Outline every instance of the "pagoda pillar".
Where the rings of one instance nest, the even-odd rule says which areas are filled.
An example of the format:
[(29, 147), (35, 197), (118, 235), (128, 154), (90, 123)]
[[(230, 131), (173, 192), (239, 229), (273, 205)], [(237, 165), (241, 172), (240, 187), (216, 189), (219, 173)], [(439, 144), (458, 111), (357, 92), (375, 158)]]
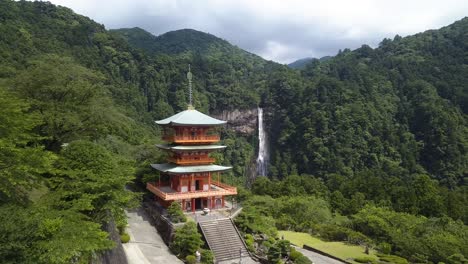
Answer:
[(190, 191), (194, 191), (195, 186), (194, 175), (192, 172), (191, 176), (191, 180)]
[(225, 206), (225, 196), (222, 196), (222, 208), (226, 207)]
[(208, 183), (208, 191), (211, 191), (211, 172), (209, 172)]
[(192, 198), (191, 200), (192, 212), (195, 213), (195, 198)]
[(181, 201), (181, 205), (182, 211), (185, 211), (185, 199), (182, 199)]

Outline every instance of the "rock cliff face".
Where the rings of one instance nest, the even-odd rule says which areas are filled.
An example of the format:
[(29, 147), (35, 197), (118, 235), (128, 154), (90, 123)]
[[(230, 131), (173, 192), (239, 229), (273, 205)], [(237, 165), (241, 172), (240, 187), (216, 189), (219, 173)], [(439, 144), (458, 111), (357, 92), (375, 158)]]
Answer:
[(252, 135), (256, 133), (258, 118), (257, 119), (258, 112), (256, 108), (255, 109), (239, 110), (223, 111), (220, 113), (215, 113), (211, 116), (223, 120), (228, 121), (227, 128), (231, 129), (241, 134), (248, 135)]
[(116, 243), (116, 247), (110, 250), (105, 251), (99, 255), (97, 260), (91, 261), (91, 264), (128, 264), (126, 256), (121, 242), (119, 233), (115, 224), (115, 222), (112, 218), (108, 223), (104, 225), (103, 229), (109, 233), (109, 238)]

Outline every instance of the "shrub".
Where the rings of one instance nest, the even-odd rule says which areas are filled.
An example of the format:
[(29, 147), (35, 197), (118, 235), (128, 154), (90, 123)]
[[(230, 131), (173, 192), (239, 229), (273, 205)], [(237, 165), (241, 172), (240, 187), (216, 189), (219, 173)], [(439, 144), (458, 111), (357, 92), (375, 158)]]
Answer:
[(213, 264), (214, 262), (214, 256), (211, 250), (200, 249), (201, 257), (201, 263), (206, 264)]
[(363, 243), (369, 244), (371, 241), (368, 237), (363, 234), (362, 233), (350, 230), (348, 230), (347, 237), (347, 242), (351, 244), (360, 245)]
[(290, 241), (286, 240), (279, 240), (276, 244), (279, 249), (282, 256), (287, 256), (290, 251), (291, 246), (290, 245)]
[(377, 257), (378, 255), (380, 261), (383, 261), (391, 263), (400, 264), (408, 264), (408, 261), (405, 259), (398, 256), (393, 255), (377, 254)]
[(245, 237), (245, 241), (247, 248), (250, 252), (254, 252), (255, 251), (254, 242), (255, 242), (253, 236), (249, 234), (248, 233)]
[(126, 233), (124, 233), (120, 235), (120, 239), (122, 243), (128, 243), (130, 240), (130, 236)]
[(379, 251), (383, 253), (384, 254), (390, 254), (391, 252), (392, 247), (391, 244), (384, 242), (383, 242), (379, 244)]
[(188, 255), (187, 257), (186, 255), (185, 261), (186, 259), (186, 263), (191, 264), (195, 264), (196, 262), (196, 257), (193, 255)]
[(296, 261), (299, 258), (303, 256), (303, 254), (295, 249), (294, 247), (291, 247), (290, 255), (289, 257), (292, 261)]
[(186, 217), (183, 212), (181, 206), (179, 202), (172, 202), (170, 206), (167, 209), (168, 215), (172, 222), (177, 223), (182, 222), (186, 222)]
[(311, 260), (304, 256), (302, 256), (298, 258), (294, 261), (294, 263), (299, 264), (313, 264), (313, 262)]
[(279, 247), (275, 244), (273, 244), (269, 249), (267, 253), (267, 257), (269, 262), (272, 263), (277, 263), (281, 258), (281, 251)]
[(378, 263), (374, 258), (368, 257), (357, 257), (359, 258), (355, 258), (354, 261), (361, 263), (370, 263), (374, 264)]
[(458, 253), (459, 254), (454, 254), (448, 257), (447, 259), (447, 263), (452, 264), (464, 264), (468, 263), (468, 261), (463, 255)]
[(318, 227), (317, 225), (319, 236), (325, 240), (330, 241), (344, 241), (347, 239), (349, 230), (346, 228), (334, 225), (319, 225)]
[(203, 241), (201, 240), (201, 236), (198, 232), (195, 222), (187, 222), (184, 226), (175, 230), (175, 236), (173, 241), (170, 247), (171, 251), (183, 259), (185, 256), (194, 254), (203, 244)]

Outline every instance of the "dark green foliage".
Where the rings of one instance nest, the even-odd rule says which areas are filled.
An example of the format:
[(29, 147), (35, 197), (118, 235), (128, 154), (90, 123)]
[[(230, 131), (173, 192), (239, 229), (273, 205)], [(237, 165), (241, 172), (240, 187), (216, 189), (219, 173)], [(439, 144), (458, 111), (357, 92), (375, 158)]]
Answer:
[(8, 205), (0, 206), (0, 220), (1, 224), (0, 247), (0, 263), (34, 263), (45, 264), (54, 263), (58, 264), (63, 263), (68, 263), (78, 260), (85, 260), (91, 258), (95, 252), (112, 248), (114, 244), (107, 237), (107, 233), (101, 230), (100, 225), (91, 221), (85, 215), (69, 210), (57, 210), (49, 207), (47, 203), (42, 202), (26, 208), (13, 205)]
[(461, 254), (455, 254), (448, 257), (447, 262), (447, 263), (454, 264), (464, 264), (468, 263), (468, 259), (467, 259)]
[(323, 240), (332, 241), (345, 241), (351, 244), (360, 245), (364, 244), (368, 244), (372, 241), (360, 232), (353, 231), (352, 229), (345, 227), (332, 224), (325, 224), (321, 225), (316, 225), (316, 232)]
[(22, 203), (26, 203), (28, 199), (28, 192), (35, 188), (40, 187), (42, 182), (41, 174), (49, 172), (52, 167), (52, 163), (55, 157), (52, 153), (44, 151), (44, 147), (40, 143), (41, 137), (34, 132), (34, 128), (41, 124), (39, 116), (35, 113), (29, 112), (30, 107), (25, 101), (18, 98), (0, 86), (0, 206), (7, 202)]
[(361, 263), (366, 263), (375, 264), (379, 263), (373, 258), (369, 257), (358, 257), (360, 258), (355, 258), (354, 261)]
[(196, 262), (196, 256), (192, 255), (188, 255), (185, 257), (186, 263), (191, 264), (195, 264)]
[(392, 250), (392, 248), (391, 244), (390, 244), (386, 242), (383, 242), (379, 244), (378, 249), (378, 250), (384, 254), (390, 254)]
[(446, 260), (450, 255), (457, 254), (467, 255), (468, 253), (466, 246), (466, 237), (468, 233), (468, 228), (460, 221), (454, 221), (448, 217), (434, 218), (428, 218), (403, 213), (399, 213), (383, 208), (368, 206), (353, 216), (353, 226), (362, 233), (379, 241), (385, 241), (391, 244), (393, 251), (399, 255), (406, 257), (410, 260), (416, 261), (415, 256), (419, 255), (419, 258), (426, 258), (435, 263)]
[(287, 240), (280, 240), (276, 242), (276, 244), (280, 251), (282, 257), (285, 257), (289, 255), (291, 246), (290, 242)]
[[(325, 180), (327, 186), (332, 193), (334, 209), (345, 214), (353, 214), (360, 210), (367, 201), (387, 205), (398, 211), (434, 216), (448, 215), (466, 221), (466, 217), (459, 214), (460, 210), (467, 210), (461, 203), (457, 210), (451, 206), (464, 198), (456, 193), (464, 186), (467, 167), (467, 132), (466, 106), (468, 74), (462, 54), (466, 51), (468, 19), (464, 18), (450, 26), (434, 31), (429, 31), (413, 36), (383, 41), (376, 50), (365, 45), (354, 51), (346, 50), (326, 62), (313, 61), (301, 72), (280, 71), (269, 83), (272, 93), (263, 100), (271, 114), (268, 120), (271, 151), (271, 175), (281, 179), (292, 174), (310, 174)], [(456, 202), (447, 207), (448, 196), (455, 197)]]
[(293, 261), (295, 261), (301, 257), (303, 256), (303, 254), (295, 249), (294, 247), (291, 247), (289, 258)]
[(274, 244), (269, 247), (267, 255), (269, 263), (275, 264), (279, 262), (281, 258), (281, 250), (277, 244)]
[(296, 264), (311, 264), (313, 263), (310, 259), (305, 256), (301, 256), (297, 258), (294, 262)]
[(391, 263), (400, 264), (408, 264), (408, 261), (405, 259), (394, 255), (390, 255), (378, 254), (376, 255), (378, 256), (380, 261), (383, 261)]
[[(111, 246), (104, 233), (99, 230), (100, 224), (113, 216), (120, 226), (126, 225), (122, 208), (132, 203), (134, 196), (123, 190), (137, 167), (139, 179), (156, 178), (147, 171), (148, 164), (162, 158), (152, 147), (157, 140), (158, 131), (150, 126), (151, 122), (186, 108), (187, 98), (185, 73), (190, 62), (194, 76), (194, 95), (196, 108), (207, 113), (261, 106), (265, 108), (271, 151), (270, 175), (284, 182), (261, 178), (252, 187), (253, 193), (267, 198), (243, 196), (246, 201), (244, 211), (236, 220), (241, 230), (274, 236), (277, 228), (303, 230), (360, 243), (366, 238), (347, 229), (361, 232), (378, 244), (388, 242), (393, 251), (414, 261), (463, 261), (466, 227), (459, 220), (468, 223), (466, 196), (468, 84), (466, 61), (468, 18), (463, 19), (447, 27), (404, 38), (385, 39), (376, 50), (364, 45), (355, 51), (345, 50), (327, 61), (314, 60), (301, 71), (294, 71), (245, 52), (214, 36), (191, 30), (174, 31), (156, 38), (138, 29), (109, 33), (103, 26), (66, 8), (44, 2), (4, 1), (0, 2), (0, 154), (0, 205), (10, 213), (0, 227), (0, 233), (16, 234), (2, 240), (2, 262), (51, 263), (85, 261), (96, 253)], [(245, 183), (243, 178), (255, 152), (255, 138), (242, 138), (227, 131), (224, 136), (228, 150), (216, 157), (224, 164), (235, 166), (227, 181), (234, 183)], [(51, 217), (70, 221), (69, 228), (40, 214), (47, 207)], [(338, 214), (353, 216), (353, 222), (343, 221)], [(49, 231), (41, 233), (43, 221)], [(76, 239), (71, 234), (85, 234)], [(71, 144), (62, 150), (63, 143)], [(13, 228), (8, 221), (18, 224)]]
[(183, 259), (188, 255), (192, 255), (203, 245), (203, 241), (201, 239), (201, 235), (199, 234), (195, 223), (191, 221), (189, 221), (180, 228), (176, 230), (174, 239), (170, 247), (171, 251), (178, 256)]
[(167, 212), (172, 222), (177, 223), (181, 222), (185, 222), (187, 220), (182, 210), (182, 208), (179, 202), (174, 202), (167, 208)]
[(214, 255), (212, 251), (210, 250), (205, 249), (201, 249), (200, 251), (201, 257), (201, 263), (206, 264), (213, 264), (214, 262)]

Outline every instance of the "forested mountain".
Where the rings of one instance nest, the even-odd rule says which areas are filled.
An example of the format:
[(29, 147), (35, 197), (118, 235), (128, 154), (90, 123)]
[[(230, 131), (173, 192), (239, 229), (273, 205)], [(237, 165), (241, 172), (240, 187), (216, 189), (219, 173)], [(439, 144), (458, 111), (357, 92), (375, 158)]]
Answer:
[(301, 69), (305, 68), (306, 65), (311, 62), (314, 58), (302, 58), (304, 59), (299, 59), (293, 62), (288, 64), (288, 67), (295, 69)]
[[(317, 59), (313, 58), (302, 58), (304, 59), (299, 59), (293, 62), (288, 64), (288, 67), (295, 69), (303, 70), (306, 66), (308, 64)], [(319, 62), (323, 62), (328, 60), (332, 58), (331, 56), (325, 56), (317, 60), (321, 61)]]
[[(467, 172), (467, 130), (466, 115), (468, 70), (466, 66), (468, 19), (466, 18), (448, 27), (435, 31), (430, 31), (406, 38), (397, 37), (393, 40), (385, 39), (376, 50), (365, 45), (354, 51), (345, 50), (329, 61), (322, 63), (315, 61), (308, 65), (302, 73), (303, 78), (299, 79), (287, 73), (276, 81), (276, 87), (272, 87), (273, 98), (282, 98), (270, 101), (273, 107), (273, 145), (275, 149), (273, 175), (287, 175), (293, 171), (317, 175), (333, 173), (349, 174), (374, 168), (390, 173), (393, 169), (402, 170), (406, 173), (428, 173), (451, 188), (462, 185)], [(397, 175), (404, 173), (398, 170)]]
[(234, 47), (228, 42), (213, 35), (191, 29), (184, 29), (168, 32), (156, 37), (150, 33), (140, 28), (136, 27), (137, 28), (123, 28), (109, 31), (122, 36), (134, 47), (141, 49), (152, 55), (161, 54), (166, 54), (175, 55), (188, 52), (195, 53), (202, 53), (207, 54), (213, 51), (218, 51), (226, 53), (233, 52)]
[[(271, 227), (322, 230), (303, 215), (304, 222), (292, 222), (295, 213), (287, 210), (295, 200), (290, 197), (311, 196), (327, 214), (327, 218), (315, 218), (364, 233), (378, 243), (390, 243), (394, 252), (406, 256), (418, 253), (427, 261), (441, 261), (456, 253), (468, 254), (462, 247), (467, 222), (466, 181), (467, 170), (468, 52), (468, 17), (446, 27), (403, 38), (385, 39), (375, 50), (365, 45), (355, 51), (345, 50), (327, 61), (312, 60), (300, 71), (262, 59), (212, 35), (188, 29), (171, 32), (156, 37), (139, 28), (108, 31), (101, 25), (64, 7), (58, 7), (46, 2), (36, 2), (0, 0), (0, 234), (0, 263), (86, 263), (99, 252), (113, 246), (101, 229), (102, 225), (113, 218), (121, 229), (125, 224), (123, 208), (135, 203), (136, 196), (123, 188), (136, 177), (138, 182), (156, 178), (147, 165), (161, 158), (161, 154), (152, 146), (159, 140), (158, 131), (151, 122), (186, 108), (187, 103), (186, 74), (188, 63), (193, 66), (195, 107), (206, 113), (261, 106), (265, 108), (271, 153), (270, 180), (264, 177), (253, 185), (253, 194), (262, 195), (262, 203), (247, 201), (246, 214), (262, 212), (263, 216), (250, 218), (241, 229), (251, 231), (252, 221), (269, 218)], [(230, 180), (243, 184), (246, 167), (255, 155), (256, 138), (244, 138), (229, 131), (223, 131), (227, 150), (218, 157), (222, 163), (235, 165)], [(417, 237), (428, 225), (444, 234), (437, 237), (428, 235), (420, 242)], [(279, 203), (285, 211), (268, 212), (262, 206)], [(390, 219), (399, 218), (418, 222), (417, 229)], [(339, 223), (332, 217), (332, 213), (350, 218)], [(408, 229), (408, 237), (400, 237), (399, 228)], [(412, 248), (401, 241), (417, 241)], [(395, 222), (384, 226), (384, 221)]]

